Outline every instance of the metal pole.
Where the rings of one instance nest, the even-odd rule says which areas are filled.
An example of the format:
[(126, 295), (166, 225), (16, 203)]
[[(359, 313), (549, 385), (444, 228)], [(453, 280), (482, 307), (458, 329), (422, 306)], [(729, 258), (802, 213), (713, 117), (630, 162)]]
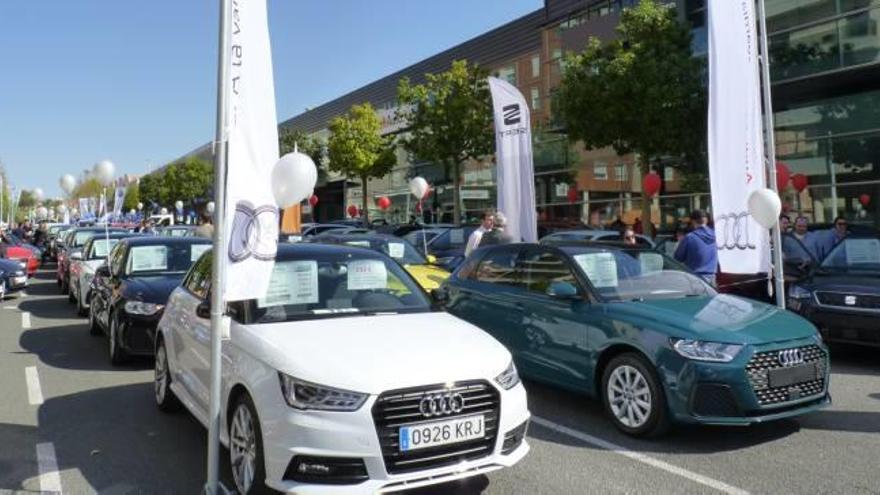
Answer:
[(205, 494), (214, 495), (219, 494), (219, 466), (221, 415), (220, 403), (221, 399), (221, 363), (222, 329), (225, 310), (224, 287), (226, 263), (223, 255), (225, 243), (226, 189), (227, 113), (227, 79), (229, 59), (228, 43), (229, 39), (229, 0), (220, 0), (220, 15), (217, 82), (217, 108), (214, 149), (214, 178), (215, 224), (213, 242), (211, 307), (210, 311), (211, 319), (210, 397), (208, 423), (209, 427), (208, 444), (207, 475)]
[(832, 222), (835, 221), (839, 214), (836, 173), (836, 168), (833, 162), (832, 149), (832, 134), (830, 130), (827, 135), (826, 165), (829, 172), (831, 187), (832, 215)]
[[(777, 185), (775, 165), (776, 163), (775, 132), (771, 90), (771, 82), (769, 66), (768, 43), (766, 20), (765, 0), (758, 0), (758, 13), (760, 28), (760, 40), (762, 79), (764, 106), (764, 113), (766, 140), (766, 155), (768, 159), (768, 174), (770, 188), (775, 192), (779, 193)], [(781, 309), (785, 309), (784, 279), (782, 253), (782, 239), (780, 225), (778, 219), (772, 231), (773, 253), (773, 261), (775, 276), (775, 291), (777, 306)]]

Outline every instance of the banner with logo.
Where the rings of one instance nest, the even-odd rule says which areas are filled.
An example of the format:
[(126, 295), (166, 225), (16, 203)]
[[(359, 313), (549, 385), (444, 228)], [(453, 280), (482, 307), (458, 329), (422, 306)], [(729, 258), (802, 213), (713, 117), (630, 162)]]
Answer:
[(109, 222), (109, 217), (107, 207), (106, 195), (103, 191), (100, 195), (99, 202), (97, 208), (97, 216), (100, 222), (105, 223)]
[(279, 229), (279, 215), (271, 185), (272, 168), (279, 159), (279, 150), (271, 52), (267, 17), (266, 0), (232, 1), (232, 20), (229, 51), (227, 126), (228, 132), (226, 210), (227, 266), (224, 299), (230, 301), (264, 297), (268, 288), (276, 254)]
[(78, 198), (78, 204), (79, 214), (80, 218), (86, 218), (89, 213), (89, 198)]
[(113, 217), (118, 219), (121, 218), (123, 205), (126, 192), (126, 187), (120, 186), (115, 188), (114, 194), (113, 213)]
[(532, 140), (530, 128), (530, 111), (525, 99), (518, 89), (506, 81), (496, 78), (489, 78), (489, 85), (492, 96), (496, 137), (497, 189), (498, 210), (507, 217), (508, 223), (504, 231), (516, 241), (537, 242), (537, 232), (532, 149)]
[(709, 110), (708, 133), (709, 168), (713, 215), (721, 270), (728, 273), (756, 273), (768, 271), (770, 262), (769, 233), (749, 215), (747, 203), (750, 192), (766, 187), (759, 63), (759, 41), (757, 34), (754, 0), (707, 1), (709, 38)]

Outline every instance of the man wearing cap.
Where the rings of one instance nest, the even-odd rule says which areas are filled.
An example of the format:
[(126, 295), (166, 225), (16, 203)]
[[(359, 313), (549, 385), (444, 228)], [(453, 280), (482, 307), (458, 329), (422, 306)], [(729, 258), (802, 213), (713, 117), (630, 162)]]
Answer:
[(694, 229), (681, 240), (674, 254), (675, 259), (683, 263), (690, 269), (709, 283), (714, 285), (718, 266), (718, 256), (714, 230), (707, 225), (707, 214), (701, 210), (694, 210), (691, 215), (691, 219)]
[(506, 222), (506, 216), (501, 212), (497, 212), (494, 216), (493, 226), (491, 230), (483, 234), (479, 244), (479, 247), (498, 244), (509, 244), (513, 242), (513, 240), (511, 236), (505, 232)]

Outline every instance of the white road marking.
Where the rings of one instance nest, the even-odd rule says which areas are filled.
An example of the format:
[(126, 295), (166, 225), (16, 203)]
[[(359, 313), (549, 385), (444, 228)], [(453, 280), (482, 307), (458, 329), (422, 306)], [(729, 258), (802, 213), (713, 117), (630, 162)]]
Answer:
[(25, 329), (30, 329), (31, 327), (31, 313), (29, 312), (23, 312), (21, 313), (22, 323), (22, 328)]
[(41, 443), (36, 445), (36, 451), (39, 474), (39, 480), (40, 492), (44, 494), (49, 493), (62, 494), (62, 489), (61, 480), (54, 446), (52, 442)]
[(612, 452), (653, 467), (690, 480), (730, 495), (749, 495), (748, 491), (735, 487), (714, 479), (679, 467), (634, 451), (588, 434), (553, 422), (544, 418), (533, 416), (531, 420), (533, 423), (567, 436), (574, 438), (583, 442)]
[(29, 403), (32, 405), (41, 405), (43, 402), (43, 398), (37, 368), (34, 366), (25, 367), (26, 380)]

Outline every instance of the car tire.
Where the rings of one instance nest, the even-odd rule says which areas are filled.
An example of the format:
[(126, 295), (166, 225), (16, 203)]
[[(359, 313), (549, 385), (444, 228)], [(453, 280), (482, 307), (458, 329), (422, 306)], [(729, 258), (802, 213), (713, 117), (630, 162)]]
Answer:
[[(258, 416), (251, 398), (244, 392), (237, 397), (228, 420), (229, 444), (229, 465), (238, 493), (246, 495), (271, 493), (265, 484), (265, 471), (262, 436)], [(250, 483), (246, 485), (247, 479), (246, 472), (250, 472)]]
[(170, 386), (172, 380), (167, 355), (167, 351), (163, 340), (160, 336), (157, 343), (154, 370), (154, 396), (158, 409), (164, 412), (175, 412), (181, 410), (181, 403), (173, 391)]
[(69, 292), (69, 283), (62, 277), (61, 281), (60, 282), (60, 286), (61, 294), (68, 294)]
[(82, 317), (87, 315), (88, 313), (88, 308), (87, 308), (83, 305), (81, 292), (79, 297), (76, 298), (76, 311), (78, 316)]
[(618, 429), (629, 435), (645, 437), (660, 436), (669, 429), (669, 422), (665, 394), (652, 364), (641, 355), (634, 353), (626, 353), (615, 357), (608, 363), (603, 373), (601, 395), (606, 415)]
[(94, 313), (93, 306), (90, 306), (88, 313), (88, 322), (89, 334), (95, 336), (101, 335), (102, 331), (97, 321), (96, 316)]
[(109, 318), (109, 329), (108, 334), (110, 359), (111, 365), (121, 365), (128, 361), (128, 356), (126, 352), (123, 348), (119, 339), (118, 330), (118, 322), (116, 316), (111, 314)]
[(67, 293), (68, 297), (68, 302), (72, 304), (76, 303), (76, 299), (75, 292), (74, 288), (69, 284), (68, 285), (68, 289)]

